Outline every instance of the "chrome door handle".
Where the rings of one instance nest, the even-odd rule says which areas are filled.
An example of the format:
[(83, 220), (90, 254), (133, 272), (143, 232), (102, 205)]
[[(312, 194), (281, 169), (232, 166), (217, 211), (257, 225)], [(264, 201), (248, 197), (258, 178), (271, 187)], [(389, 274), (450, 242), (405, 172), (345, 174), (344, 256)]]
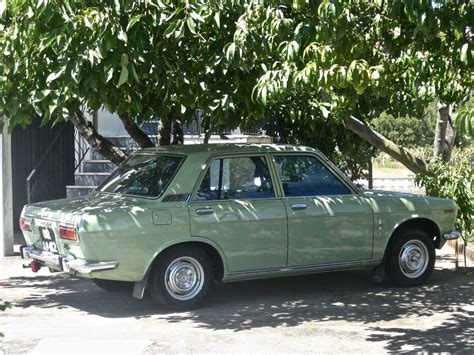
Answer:
[(293, 203), (290, 205), (293, 210), (302, 210), (307, 208), (307, 205), (304, 203)]
[(205, 215), (214, 213), (214, 212), (213, 208), (199, 208), (201, 209), (196, 209), (195, 212), (197, 215)]

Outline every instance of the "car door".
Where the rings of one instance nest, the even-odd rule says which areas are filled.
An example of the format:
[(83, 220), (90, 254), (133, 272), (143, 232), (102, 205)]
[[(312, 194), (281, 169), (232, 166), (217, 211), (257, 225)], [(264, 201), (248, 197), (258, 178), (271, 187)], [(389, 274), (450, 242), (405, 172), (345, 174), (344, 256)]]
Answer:
[(274, 186), (268, 167), (268, 158), (265, 154), (230, 157), (216, 157), (209, 162), (207, 169), (189, 205), (189, 210), (191, 225), (191, 235), (210, 239), (219, 245), (225, 254), (229, 273), (234, 273), (258, 270), (281, 268), (286, 266), (287, 256), (287, 219), (285, 206), (282, 200), (276, 197)]
[(307, 154), (293, 154), (289, 155), (274, 155), (275, 166), (285, 197), (283, 198), (288, 214), (289, 245), (288, 250), (288, 267), (306, 266), (350, 262), (371, 259), (373, 244), (373, 212), (368, 199), (352, 191), (350, 187), (337, 176), (334, 171), (315, 155)]

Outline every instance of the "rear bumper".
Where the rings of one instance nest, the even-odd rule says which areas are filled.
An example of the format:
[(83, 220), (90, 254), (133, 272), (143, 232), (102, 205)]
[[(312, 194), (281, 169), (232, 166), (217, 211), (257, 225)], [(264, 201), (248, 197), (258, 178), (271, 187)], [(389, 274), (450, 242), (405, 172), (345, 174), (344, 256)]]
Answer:
[(457, 238), (461, 237), (461, 233), (457, 231), (452, 231), (443, 234), (443, 238), (446, 240), (450, 240), (459, 239)]
[(81, 259), (77, 259), (67, 256), (63, 256), (49, 252), (37, 249), (31, 246), (20, 246), (20, 253), (23, 259), (30, 259), (38, 261), (43, 265), (59, 271), (63, 271), (72, 273), (87, 274), (94, 272), (115, 269), (119, 266), (117, 261), (91, 262)]

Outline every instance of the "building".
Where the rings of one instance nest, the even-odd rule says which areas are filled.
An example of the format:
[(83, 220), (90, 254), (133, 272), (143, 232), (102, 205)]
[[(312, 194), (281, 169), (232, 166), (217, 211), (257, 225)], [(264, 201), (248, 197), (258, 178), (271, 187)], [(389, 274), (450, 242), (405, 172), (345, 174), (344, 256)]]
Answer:
[[(14, 254), (14, 244), (23, 243), (18, 223), (23, 206), (29, 202), (36, 202), (88, 194), (108, 176), (115, 166), (95, 152), (90, 147), (80, 136), (71, 124), (67, 123), (41, 127), (40, 120), (35, 120), (27, 128), (17, 127), (10, 133), (7, 126), (1, 127), (0, 142), (0, 196), (2, 203), (0, 218), (0, 230), (2, 234), (0, 241), (0, 257)], [(122, 123), (115, 115), (103, 111), (89, 117), (101, 135), (107, 137), (128, 153), (138, 148), (123, 127)], [(238, 130), (233, 132), (223, 141), (219, 135), (211, 136), (209, 143), (271, 143), (273, 138), (263, 135), (245, 135)], [(204, 137), (198, 134), (192, 125), (184, 129), (184, 144), (203, 144)], [(142, 128), (156, 141), (156, 130), (157, 122), (152, 122)]]

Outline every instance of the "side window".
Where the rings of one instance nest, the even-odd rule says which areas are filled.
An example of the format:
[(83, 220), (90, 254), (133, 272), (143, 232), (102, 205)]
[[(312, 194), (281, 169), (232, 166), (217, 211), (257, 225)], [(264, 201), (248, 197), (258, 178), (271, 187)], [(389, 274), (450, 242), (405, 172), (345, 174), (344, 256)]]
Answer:
[(275, 197), (273, 186), (267, 164), (265, 158), (261, 156), (248, 157), (217, 159), (212, 161), (197, 192), (197, 200), (203, 200), (247, 199), (266, 198)]
[(351, 194), (351, 192), (331, 171), (316, 158), (311, 156), (303, 156), (290, 155), (286, 156), (275, 156), (276, 168), (282, 183), (285, 196), (309, 196), (332, 195)]

